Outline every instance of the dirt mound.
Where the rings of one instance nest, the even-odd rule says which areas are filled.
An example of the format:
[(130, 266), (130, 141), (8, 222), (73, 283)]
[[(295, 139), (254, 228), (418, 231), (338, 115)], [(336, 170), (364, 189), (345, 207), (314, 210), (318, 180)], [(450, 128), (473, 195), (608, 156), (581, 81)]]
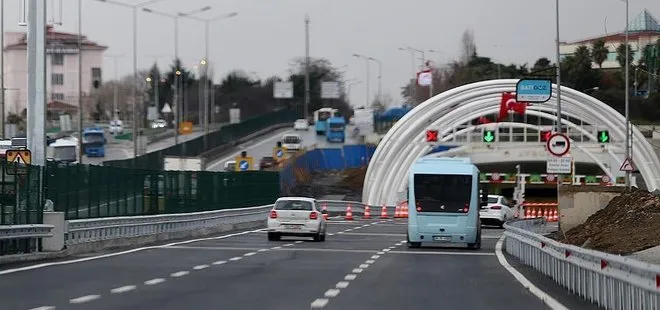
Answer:
[(566, 232), (562, 242), (609, 253), (618, 254), (629, 254), (660, 245), (660, 198), (647, 191), (636, 189), (627, 191), (612, 199), (608, 205), (588, 218), (586, 222)]
[(343, 171), (343, 179), (339, 184), (345, 187), (355, 191), (362, 191), (363, 186), (366, 173), (367, 167), (357, 168), (347, 169)]

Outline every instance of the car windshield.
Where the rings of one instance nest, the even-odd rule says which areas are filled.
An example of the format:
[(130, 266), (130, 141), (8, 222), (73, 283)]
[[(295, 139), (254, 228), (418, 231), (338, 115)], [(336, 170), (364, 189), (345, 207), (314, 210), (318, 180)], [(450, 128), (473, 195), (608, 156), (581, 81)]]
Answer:
[(417, 204), (417, 208), (421, 208), (421, 212), (440, 212), (457, 213), (470, 204), (472, 188), (472, 175), (449, 175), (427, 174), (414, 174), (414, 193)]
[(264, 157), (263, 156), (262, 161), (266, 162), (271, 161), (275, 160), (274, 159), (273, 157)]
[(300, 139), (298, 137), (294, 136), (286, 136), (283, 138), (283, 142), (286, 143), (293, 143), (291, 144), (299, 143), (300, 141)]
[(494, 204), (498, 203), (498, 198), (496, 197), (488, 197), (488, 203), (490, 204)]
[(312, 211), (313, 209), (312, 207), (312, 203), (308, 201), (292, 200), (281, 200), (276, 202), (275, 206), (275, 210), (281, 210), (304, 211)]
[(57, 160), (63, 161), (67, 161), (71, 162), (76, 161), (77, 157), (76, 148), (75, 146), (62, 146), (58, 147), (55, 147), (53, 151), (53, 158)]

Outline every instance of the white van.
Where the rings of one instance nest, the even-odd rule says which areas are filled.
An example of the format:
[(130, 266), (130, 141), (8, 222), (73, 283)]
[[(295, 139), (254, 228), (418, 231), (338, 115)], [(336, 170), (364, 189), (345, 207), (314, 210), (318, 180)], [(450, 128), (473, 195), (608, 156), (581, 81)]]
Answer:
[(291, 152), (295, 152), (299, 151), (302, 147), (302, 140), (299, 134), (286, 134), (282, 136), (282, 145), (287, 151)]
[(79, 148), (77, 139), (74, 137), (67, 138), (61, 138), (50, 144), (47, 148), (47, 159), (62, 162), (75, 163), (77, 162), (78, 152)]

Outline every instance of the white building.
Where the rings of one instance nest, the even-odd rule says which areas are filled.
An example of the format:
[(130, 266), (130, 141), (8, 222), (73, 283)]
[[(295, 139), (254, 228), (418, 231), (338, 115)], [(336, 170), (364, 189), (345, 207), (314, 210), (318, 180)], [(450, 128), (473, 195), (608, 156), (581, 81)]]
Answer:
[[(635, 64), (642, 56), (642, 51), (644, 47), (650, 44), (655, 44), (660, 37), (660, 23), (645, 9), (629, 23), (629, 43), (633, 51)], [(609, 52), (607, 58), (602, 65), (602, 69), (616, 69), (621, 67), (616, 60), (617, 55), (616, 51), (617, 47), (625, 42), (625, 33), (622, 31), (602, 36), (587, 38), (571, 42), (560, 42), (560, 55), (561, 59), (568, 56), (573, 55), (578, 46), (584, 45), (590, 48), (593, 42), (600, 39), (604, 39)], [(593, 68), (599, 68), (597, 64), (593, 63)]]
[[(79, 69), (78, 64), (78, 35), (54, 31), (53, 26), (48, 26), (46, 60), (47, 75), (46, 75), (48, 107), (49, 114), (56, 115), (62, 112), (77, 113), (78, 101), (78, 75)], [(14, 114), (21, 115), (27, 106), (27, 34), (23, 32), (6, 32), (5, 36), (4, 57), (5, 103), (5, 115)], [(103, 54), (107, 47), (88, 40), (82, 35), (82, 85), (83, 97), (87, 96), (93, 88), (94, 80), (102, 81), (102, 74)], [(90, 108), (83, 107), (88, 113)]]

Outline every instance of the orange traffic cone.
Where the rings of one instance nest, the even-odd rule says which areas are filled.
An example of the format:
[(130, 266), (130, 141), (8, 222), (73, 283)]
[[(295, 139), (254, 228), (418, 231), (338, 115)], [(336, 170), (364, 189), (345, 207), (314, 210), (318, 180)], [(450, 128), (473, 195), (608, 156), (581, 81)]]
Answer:
[(347, 207), (345, 216), (345, 220), (353, 220), (352, 208), (350, 204)]
[(325, 211), (323, 215), (324, 220), (328, 220), (327, 206), (328, 205), (324, 204), (323, 203), (322, 210)]
[(364, 210), (363, 219), (370, 219), (371, 217), (370, 211), (370, 207), (369, 206), (365, 206)]
[(401, 215), (401, 209), (400, 205), (396, 205), (395, 207), (394, 218), (399, 218), (403, 217)]
[(552, 221), (554, 222), (558, 221), (558, 210), (556, 209), (553, 210)]
[(384, 205), (383, 204), (381, 211), (381, 213), (380, 218), (383, 219), (388, 219), (387, 207)]
[(404, 202), (403, 206), (402, 204), (402, 209), (401, 214), (403, 218), (408, 218), (408, 206), (407, 202)]
[(526, 208), (525, 213), (525, 218), (532, 218), (531, 210)]

